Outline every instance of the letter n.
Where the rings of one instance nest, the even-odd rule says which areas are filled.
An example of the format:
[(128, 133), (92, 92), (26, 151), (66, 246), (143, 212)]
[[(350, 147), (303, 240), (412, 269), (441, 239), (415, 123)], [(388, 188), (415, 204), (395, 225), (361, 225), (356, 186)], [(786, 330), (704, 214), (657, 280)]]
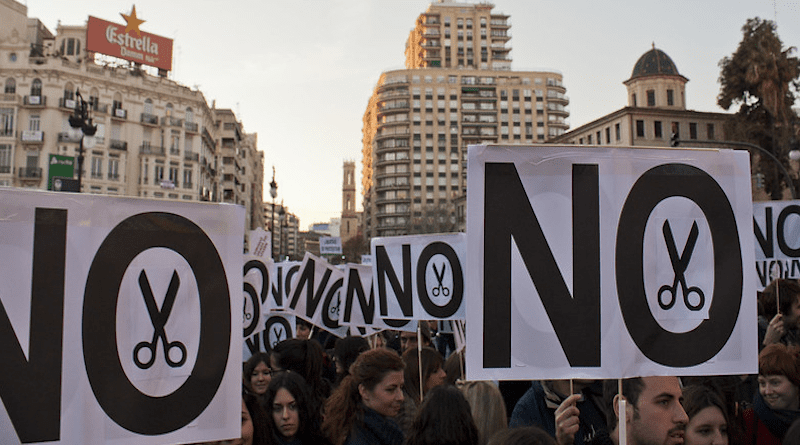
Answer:
[(0, 361), (2, 368), (0, 375), (0, 396), (22, 443), (47, 442), (60, 440), (61, 381), (62, 369), (64, 291), (66, 244), (67, 210), (36, 208), (35, 213), (31, 294), (31, 310), (29, 353), (27, 358), (17, 339), (4, 306), (0, 303)]
[[(597, 165), (573, 165), (572, 181), (573, 273), (573, 286), (574, 296), (570, 294), (513, 163), (485, 163), (484, 228), (484, 278), (483, 301), (484, 319), (483, 362), (485, 368), (507, 368), (511, 366), (511, 318), (512, 304), (511, 269), (512, 237), (517, 246), (527, 270), (535, 286), (571, 367), (600, 367), (600, 306), (599, 187)], [(524, 294), (513, 298), (526, 298)]]

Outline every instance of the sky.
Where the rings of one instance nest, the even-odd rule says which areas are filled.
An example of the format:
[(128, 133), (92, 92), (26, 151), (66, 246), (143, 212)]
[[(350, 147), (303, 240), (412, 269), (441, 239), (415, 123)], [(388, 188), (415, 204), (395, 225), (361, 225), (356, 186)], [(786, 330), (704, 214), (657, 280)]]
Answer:
[[(134, 4), (143, 31), (174, 39), (171, 79), (202, 91), (208, 103), (235, 111), (247, 133), (258, 133), (258, 148), (265, 153), (265, 200), (270, 200), (268, 184), (275, 166), (279, 201), (300, 218), (301, 230), (316, 222), (325, 222), (341, 213), (343, 161), (356, 161), (359, 196), (357, 204), (360, 210), (362, 116), (381, 72), (404, 67), (404, 45), (417, 17), (428, 8), (429, 0), (236, 0), (222, 3), (217, 0), (140, 0)], [(570, 124), (573, 129), (627, 105), (625, 82), (638, 59), (654, 45), (672, 58), (681, 74), (690, 79), (686, 87), (687, 108), (700, 111), (725, 112), (716, 105), (720, 60), (734, 52), (742, 38), (741, 28), (748, 18), (759, 17), (776, 21), (784, 47), (800, 46), (800, 0), (682, 0), (662, 1), (622, 0), (496, 0), (494, 11), (510, 15), (512, 71), (553, 70), (562, 73), (570, 103)], [(28, 16), (38, 18), (54, 33), (58, 24), (83, 26), (89, 15), (125, 25), (120, 13), (129, 14), (134, 2), (113, 0), (22, 0), (28, 7)]]

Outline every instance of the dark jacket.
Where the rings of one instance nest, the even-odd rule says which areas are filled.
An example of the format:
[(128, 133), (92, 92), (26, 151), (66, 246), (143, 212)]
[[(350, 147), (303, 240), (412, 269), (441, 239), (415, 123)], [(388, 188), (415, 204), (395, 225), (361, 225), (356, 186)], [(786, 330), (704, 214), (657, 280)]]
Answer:
[[(512, 413), (508, 427), (529, 426), (538, 426), (547, 432), (555, 438), (555, 412), (558, 407), (565, 397), (545, 389), (540, 381), (534, 381), (529, 390), (520, 398)], [(574, 445), (580, 445), (590, 443), (598, 432), (608, 430), (602, 408), (602, 385), (599, 381), (583, 389), (583, 399), (576, 404), (579, 411), (580, 426), (579, 431), (575, 434)]]
[(756, 393), (752, 407), (745, 410), (742, 415), (743, 444), (748, 445), (780, 445), (783, 437), (794, 420), (800, 418), (800, 411), (786, 410), (774, 410), (769, 407), (763, 399), (760, 393)]
[(394, 420), (385, 417), (370, 408), (364, 407), (363, 415), (357, 419), (351, 432), (345, 441), (345, 445), (402, 445), (404, 441), (404, 435), (400, 428)]

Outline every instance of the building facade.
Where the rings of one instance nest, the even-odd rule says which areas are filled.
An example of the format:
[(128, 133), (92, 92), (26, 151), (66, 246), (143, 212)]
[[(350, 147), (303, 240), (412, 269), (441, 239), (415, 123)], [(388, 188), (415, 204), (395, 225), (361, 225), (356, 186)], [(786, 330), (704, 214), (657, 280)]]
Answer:
[(685, 85), (689, 80), (680, 74), (674, 62), (666, 53), (654, 47), (641, 56), (634, 66), (631, 77), (624, 82), (628, 91), (628, 102), (627, 106), (552, 139), (553, 143), (564, 143), (580, 145), (597, 145), (665, 147), (670, 145), (673, 134), (687, 146), (709, 146), (698, 141), (709, 140), (725, 140), (724, 123), (730, 115), (725, 113), (701, 112), (686, 109)]
[(432, 3), (426, 12), (420, 15), (406, 45), (406, 69), (382, 72), (363, 117), (362, 153), (363, 233), (367, 237), (455, 231), (457, 227), (456, 202), (466, 191), (467, 145), (484, 143), (525, 144), (541, 143), (568, 130), (569, 103), (561, 74), (553, 71), (511, 71), (508, 15), (492, 13), (493, 5), (446, 2)]
[[(0, 83), (4, 90), (0, 98), (0, 185), (48, 189), (50, 165), (54, 161), (71, 163), (76, 177), (83, 139), (81, 191), (87, 193), (189, 201), (229, 202), (246, 207), (246, 229), (264, 226), (260, 206), (263, 183), (263, 153), (257, 150), (255, 134), (248, 135), (239, 129), (240, 138), (232, 153), (222, 144), (230, 138), (224, 121), (236, 120), (228, 110), (218, 110), (208, 105), (202, 92), (168, 79), (165, 70), (154, 76), (139, 65), (116, 59), (105, 58), (87, 51), (87, 26), (59, 26), (54, 35), (37, 19), (27, 17), (27, 7), (13, 0), (0, 0)], [(82, 138), (82, 131), (71, 128), (68, 121), (79, 101), (77, 91), (88, 105), (89, 115), (98, 128), (94, 137)], [(227, 172), (226, 157), (232, 157), (239, 171), (233, 174), (241, 186), (234, 192), (223, 179)]]

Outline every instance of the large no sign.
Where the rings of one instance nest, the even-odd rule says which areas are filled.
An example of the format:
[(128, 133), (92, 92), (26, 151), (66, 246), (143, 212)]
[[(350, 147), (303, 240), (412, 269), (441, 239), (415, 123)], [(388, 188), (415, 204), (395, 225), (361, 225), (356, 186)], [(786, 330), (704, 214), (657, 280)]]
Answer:
[(725, 150), (680, 150), (542, 146), (530, 147), (472, 146), (469, 153), (468, 238), (467, 370), (469, 379), (512, 379), (580, 377), (605, 378), (666, 374), (681, 375), (756, 373), (755, 287), (748, 153)]

